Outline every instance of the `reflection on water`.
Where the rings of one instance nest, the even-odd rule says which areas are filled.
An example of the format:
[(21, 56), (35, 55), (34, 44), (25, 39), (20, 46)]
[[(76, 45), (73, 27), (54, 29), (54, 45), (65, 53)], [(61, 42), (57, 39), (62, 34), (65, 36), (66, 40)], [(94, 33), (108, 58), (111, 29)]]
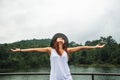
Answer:
[[(120, 73), (120, 68), (115, 68), (101, 67), (78, 67), (70, 66), (71, 72), (90, 72), (91, 74), (91, 72), (106, 73)], [(49, 80), (49, 75), (12, 75), (10, 76), (0, 76), (0, 80)], [(95, 76), (95, 80), (120, 80), (120, 76)], [(74, 80), (92, 80), (91, 76), (90, 75), (86, 76), (88, 75), (72, 75), (73, 79)], [(48, 68), (42, 68), (38, 69), (32, 69), (26, 71), (35, 72), (48, 72), (51, 70)]]
[(20, 76), (6, 76), (0, 77), (0, 80), (49, 80), (49, 75), (24, 75)]

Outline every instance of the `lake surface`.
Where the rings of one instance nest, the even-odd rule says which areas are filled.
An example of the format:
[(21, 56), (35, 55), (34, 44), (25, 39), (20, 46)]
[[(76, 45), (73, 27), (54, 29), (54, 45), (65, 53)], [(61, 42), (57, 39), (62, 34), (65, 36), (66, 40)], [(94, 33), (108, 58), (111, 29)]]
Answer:
[[(71, 72), (88, 72), (93, 73), (91, 72), (104, 73), (120, 73), (120, 68), (116, 67), (108, 68), (110, 67), (78, 67), (70, 66)], [(0, 76), (0, 80), (49, 80), (49, 75), (11, 75), (9, 76)], [(95, 76), (95, 80), (120, 80), (120, 76)], [(92, 76), (80, 75), (72, 75), (73, 79), (74, 80), (92, 80), (91, 77)], [(27, 72), (25, 71), (34, 72), (48, 72), (51, 70), (48, 68), (41, 68), (39, 69), (32, 69), (28, 70), (18, 71), (19, 72)]]

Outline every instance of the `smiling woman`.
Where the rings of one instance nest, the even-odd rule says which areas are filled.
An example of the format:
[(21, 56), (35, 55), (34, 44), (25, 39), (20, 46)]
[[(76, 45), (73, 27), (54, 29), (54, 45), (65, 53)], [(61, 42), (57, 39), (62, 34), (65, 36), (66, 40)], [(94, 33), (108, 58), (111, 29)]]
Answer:
[(89, 46), (80, 46), (69, 48), (68, 47), (68, 42), (69, 44), (68, 39), (63, 33), (58, 33), (54, 35), (51, 41), (50, 47), (40, 48), (36, 48), (20, 49), (21, 48), (15, 49), (11, 49), (11, 51), (16, 52), (47, 52), (50, 56), (50, 63), (51, 67), (50, 76), (50, 80), (72, 80), (72, 78), (68, 64), (68, 58), (69, 60), (68, 55), (69, 55), (74, 52), (81, 51), (79, 50), (89, 49), (102, 48), (106, 45), (102, 44), (104, 45)]

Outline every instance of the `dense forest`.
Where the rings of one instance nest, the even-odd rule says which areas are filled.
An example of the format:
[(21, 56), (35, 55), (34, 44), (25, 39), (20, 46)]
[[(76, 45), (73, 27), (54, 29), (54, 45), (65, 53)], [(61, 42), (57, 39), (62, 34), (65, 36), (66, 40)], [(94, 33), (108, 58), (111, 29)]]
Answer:
[[(49, 55), (47, 53), (29, 52), (23, 53), (25, 52), (18, 52), (14, 53), (9, 50), (12, 48), (27, 48), (42, 47), (46, 47), (50, 45), (50, 43), (51, 39), (33, 39), (31, 40), (25, 40), (19, 41), (12, 43), (8, 43), (0, 44), (0, 72), (4, 72), (5, 71), (21, 69), (30, 68), (37, 68), (45, 66), (50, 66)], [(87, 41), (86, 40), (85, 45), (95, 45), (99, 43), (106, 43), (106, 46), (104, 48), (100, 49), (84, 50), (74, 53), (69, 56), (69, 65), (78, 65), (76, 66), (85, 65), (95, 65), (93, 64), (103, 65), (105, 64), (119, 66), (120, 64), (120, 43), (118, 43), (111, 37), (113, 36), (110, 36), (106, 37), (99, 37), (101, 38), (97, 40)], [(73, 41), (72, 41), (70, 42), (69, 43), (69, 47), (82, 46), (82, 44), (79, 44)]]

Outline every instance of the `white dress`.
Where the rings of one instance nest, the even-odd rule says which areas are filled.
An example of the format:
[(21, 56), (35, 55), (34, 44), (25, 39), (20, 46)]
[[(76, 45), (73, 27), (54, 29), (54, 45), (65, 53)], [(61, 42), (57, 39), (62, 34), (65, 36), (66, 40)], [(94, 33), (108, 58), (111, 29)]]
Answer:
[(59, 55), (58, 54), (55, 49), (52, 49), (50, 59), (51, 68), (50, 75), (50, 80), (72, 80), (72, 78), (68, 64), (68, 57), (66, 51), (64, 51), (64, 52), (61, 56)]

